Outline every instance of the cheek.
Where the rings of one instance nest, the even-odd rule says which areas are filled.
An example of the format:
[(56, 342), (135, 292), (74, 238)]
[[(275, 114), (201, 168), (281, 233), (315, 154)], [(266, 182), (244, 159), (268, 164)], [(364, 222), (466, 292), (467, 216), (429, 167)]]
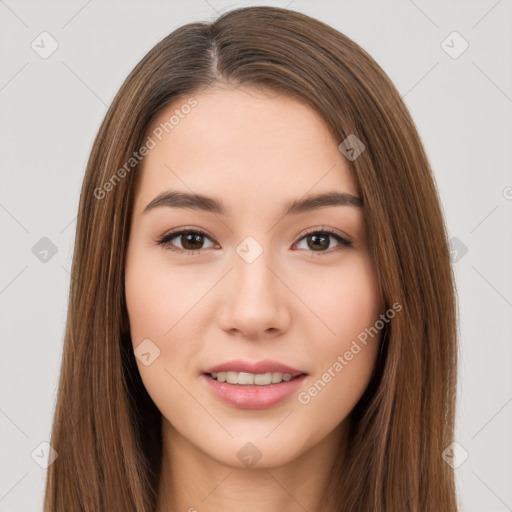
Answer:
[(380, 297), (380, 290), (377, 274), (368, 254), (355, 254), (343, 266), (330, 272), (319, 275), (312, 287), (313, 282), (309, 282), (308, 303), (327, 328), (321, 331), (326, 334), (321, 337), (320, 353), (325, 353), (334, 350), (344, 350), (350, 346), (351, 340), (355, 338), (367, 328), (373, 325), (383, 311), (384, 305)]
[[(193, 344), (187, 343), (179, 322), (186, 312), (186, 301), (179, 291), (182, 287), (179, 273), (171, 273), (163, 267), (161, 262), (155, 261), (150, 252), (138, 247), (128, 248), (125, 278), (125, 286), (126, 300), (132, 343), (135, 352), (137, 366), (144, 385), (152, 400), (160, 411), (181, 411), (188, 398), (179, 382), (184, 382), (183, 375), (187, 367), (187, 363), (193, 356)], [(191, 407), (187, 412), (188, 421), (201, 421), (201, 412)], [(151, 355), (147, 358), (136, 356), (147, 352)], [(144, 350), (139, 349), (144, 346)]]
[(305, 385), (303, 392), (298, 395), (298, 401), (315, 423), (322, 426), (326, 432), (347, 417), (367, 387), (374, 367), (379, 348), (381, 333), (375, 326), (380, 314), (384, 312), (384, 305), (380, 298), (380, 291), (376, 272), (368, 256), (353, 261), (345, 269), (341, 269), (333, 279), (326, 280), (321, 293), (317, 292), (311, 298), (319, 315), (329, 328), (326, 335), (315, 338), (315, 348), (313, 352), (315, 360), (314, 373)]
[(162, 340), (169, 337), (174, 326), (186, 312), (192, 302), (193, 294), (190, 287), (186, 285), (183, 273), (169, 270), (165, 265), (165, 260), (154, 257), (159, 253), (152, 248), (144, 248), (139, 246), (128, 249), (125, 277), (125, 285), (126, 301), (133, 343), (135, 347), (142, 339), (151, 338)]

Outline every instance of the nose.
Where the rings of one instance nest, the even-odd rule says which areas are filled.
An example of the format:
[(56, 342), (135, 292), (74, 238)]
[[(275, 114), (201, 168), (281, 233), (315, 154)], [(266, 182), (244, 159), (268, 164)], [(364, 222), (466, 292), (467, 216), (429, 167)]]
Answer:
[(229, 273), (222, 291), (223, 297), (219, 319), (220, 327), (227, 332), (240, 335), (253, 340), (275, 337), (287, 330), (290, 322), (290, 312), (288, 303), (291, 293), (283, 282), (275, 268), (267, 251), (263, 252), (255, 261), (247, 262), (235, 252), (233, 256), (233, 270)]

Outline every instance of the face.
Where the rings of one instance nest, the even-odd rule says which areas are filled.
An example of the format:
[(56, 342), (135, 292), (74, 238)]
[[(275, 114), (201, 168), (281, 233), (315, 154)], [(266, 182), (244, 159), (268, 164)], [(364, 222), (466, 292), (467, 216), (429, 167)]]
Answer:
[[(164, 428), (179, 442), (220, 463), (242, 468), (245, 455), (260, 456), (259, 467), (275, 467), (289, 462), (342, 430), (353, 408), (367, 387), (378, 350), (379, 336), (368, 337), (363, 344), (364, 330), (374, 325), (383, 311), (376, 272), (367, 243), (362, 207), (357, 206), (358, 187), (348, 163), (321, 118), (309, 106), (289, 97), (244, 88), (236, 89), (217, 88), (195, 95), (194, 108), (182, 108), (188, 97), (160, 112), (147, 133), (156, 143), (142, 161), (135, 196), (125, 275), (127, 309), (138, 368), (146, 389), (163, 416)], [(181, 112), (168, 134), (159, 129), (177, 110)], [(331, 201), (308, 202), (309, 197), (331, 193)], [(195, 200), (169, 192), (207, 196), (210, 200)]]

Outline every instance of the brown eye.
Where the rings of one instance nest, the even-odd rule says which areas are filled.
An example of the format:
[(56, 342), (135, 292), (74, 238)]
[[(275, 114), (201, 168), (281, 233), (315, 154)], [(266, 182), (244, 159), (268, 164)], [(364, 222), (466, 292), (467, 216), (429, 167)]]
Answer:
[(196, 233), (190, 233), (188, 234), (184, 234), (180, 235), (181, 242), (184, 249), (189, 250), (201, 249), (204, 242), (204, 238), (202, 234)]
[[(352, 246), (352, 242), (344, 238), (335, 232), (333, 231), (324, 229), (310, 232), (303, 236), (297, 244), (298, 248), (307, 250), (314, 253), (318, 253), (318, 255), (325, 254), (331, 254), (342, 250), (348, 247)], [(338, 247), (336, 247), (331, 251), (327, 251), (330, 249), (332, 238), (338, 242)], [(305, 247), (299, 247), (303, 240), (305, 241)]]
[[(200, 231), (188, 229), (183, 229), (181, 230), (172, 232), (165, 235), (159, 240), (158, 239), (157, 244), (174, 251), (179, 252), (187, 252), (191, 253), (195, 252), (199, 253), (201, 249), (212, 247), (214, 245), (211, 241), (209, 246), (205, 247), (205, 240), (212, 240), (206, 234)], [(174, 242), (173, 240), (178, 240)]]
[(330, 242), (330, 235), (324, 234), (311, 234), (306, 237), (308, 245), (308, 247), (315, 251), (320, 250), (325, 250), (329, 248)]

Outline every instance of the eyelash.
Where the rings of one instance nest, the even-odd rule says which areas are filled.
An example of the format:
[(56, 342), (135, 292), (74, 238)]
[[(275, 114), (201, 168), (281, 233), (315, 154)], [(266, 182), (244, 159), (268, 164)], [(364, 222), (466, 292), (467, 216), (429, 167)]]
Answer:
[[(192, 251), (181, 249), (174, 247), (170, 244), (171, 240), (181, 235), (188, 234), (198, 234), (207, 238), (213, 241), (205, 232), (199, 229), (181, 228), (179, 230), (173, 231), (162, 236), (156, 243), (167, 250), (170, 250), (182, 255), (193, 256), (198, 256), (203, 251), (200, 249)], [(338, 241), (341, 244), (333, 250), (321, 251), (310, 251), (312, 256), (321, 256), (339, 252), (353, 245), (353, 242), (347, 240), (331, 229), (327, 228), (323, 228), (310, 231), (302, 235), (296, 243), (313, 234), (328, 234)]]

